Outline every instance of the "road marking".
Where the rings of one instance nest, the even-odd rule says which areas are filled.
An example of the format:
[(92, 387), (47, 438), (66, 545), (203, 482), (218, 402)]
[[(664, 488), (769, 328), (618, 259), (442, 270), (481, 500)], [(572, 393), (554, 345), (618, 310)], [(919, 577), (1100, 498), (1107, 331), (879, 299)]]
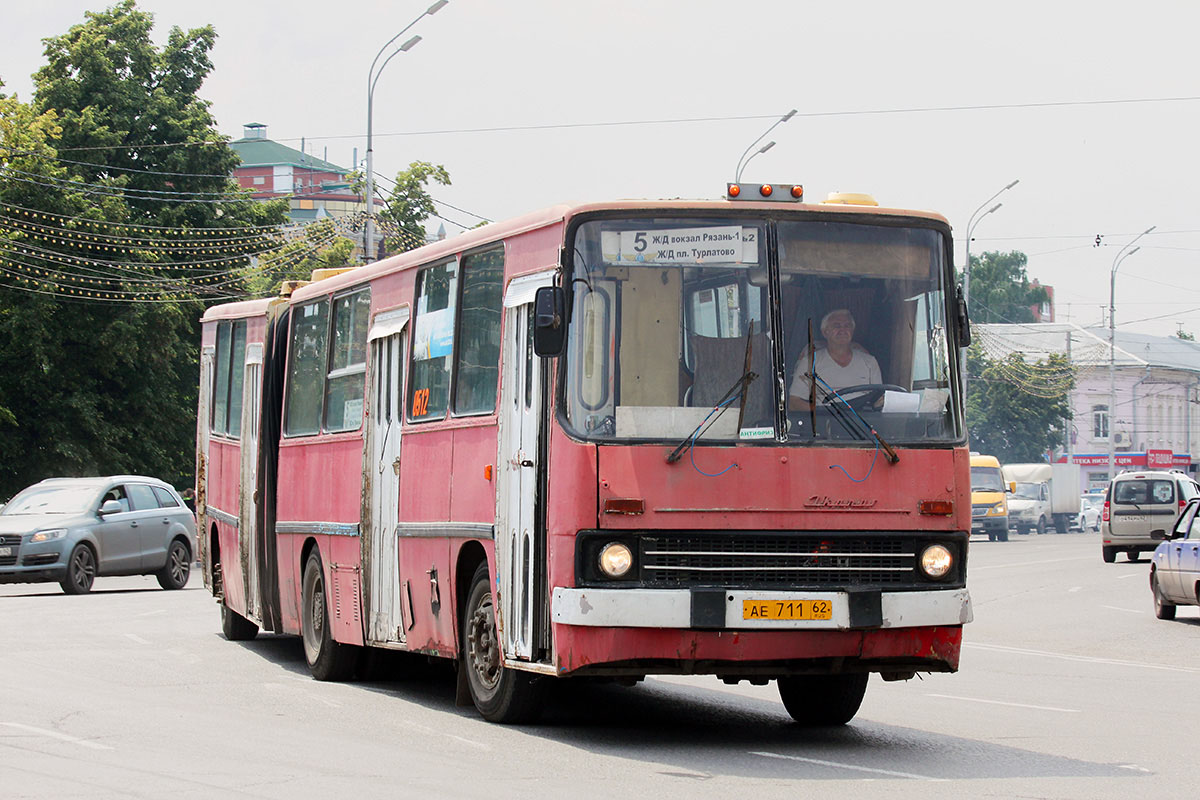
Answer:
[(1144, 578), (1145, 576), (1138, 573), (1131, 573), (1119, 576), (1118, 579), (1122, 580), (1132, 578)]
[(39, 728), (19, 723), (7, 722), (2, 722), (0, 725), (23, 730), (40, 735), (79, 745), (80, 746), (100, 750), (113, 750), (114, 748), (94, 742), (60, 733), (55, 731)]
[(1060, 563), (1074, 561), (1087, 561), (1092, 560), (1091, 556), (1053, 559), (1038, 561), (1015, 562), (1010, 564), (1004, 564), (981, 566), (972, 566), (970, 570), (972, 574), (993, 569), (1002, 569), (1018, 567), (1023, 568), (1034, 565)]
[(1101, 607), (1111, 610), (1120, 611), (1128, 613), (1140, 614), (1145, 613), (1141, 610), (1124, 608), (1106, 605), (1102, 605)]
[(1069, 713), (1082, 713), (1080, 710), (1009, 702), (977, 698), (931, 693), (926, 696), (932, 697), (973, 702), (1029, 709)]
[(165, 609), (158, 609), (135, 615), (137, 618), (144, 617), (164, 614), (168, 611)]
[(125, 636), (131, 640), (139, 644), (149, 645), (151, 643), (149, 641), (141, 637), (136, 634), (130, 633), (126, 633)]
[(964, 648), (989, 650), (1024, 655), (1028, 655), (1075, 662), (1132, 667), (1163, 671), (1193, 674), (1200, 673), (1200, 668), (1174, 666), (1117, 659), (1084, 656), (993, 644), (977, 643), (963, 643)]
[(1075, 586), (1068, 589), (1068, 593), (1072, 593), (1079, 592), (1083, 587), (1079, 586)]
[(919, 774), (873, 768), (851, 764), (804, 757), (757, 751), (751, 751), (750, 754), (768, 758), (797, 761), (817, 765), (858, 771), (889, 776), (939, 782), (947, 780)]

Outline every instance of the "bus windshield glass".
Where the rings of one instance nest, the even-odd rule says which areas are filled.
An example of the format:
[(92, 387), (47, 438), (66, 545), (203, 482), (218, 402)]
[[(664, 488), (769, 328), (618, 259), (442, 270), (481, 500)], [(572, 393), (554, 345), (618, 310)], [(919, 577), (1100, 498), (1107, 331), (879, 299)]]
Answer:
[(587, 221), (577, 227), (572, 243), (571, 310), (566, 367), (567, 419), (573, 434), (589, 440), (679, 440), (699, 429), (696, 439), (711, 442), (818, 444), (828, 442), (874, 444), (873, 431), (891, 443), (959, 442), (962, 428), (946, 316), (948, 268), (944, 235), (932, 227), (868, 224), (816, 218), (799, 221), (738, 216), (725, 218), (622, 218)]

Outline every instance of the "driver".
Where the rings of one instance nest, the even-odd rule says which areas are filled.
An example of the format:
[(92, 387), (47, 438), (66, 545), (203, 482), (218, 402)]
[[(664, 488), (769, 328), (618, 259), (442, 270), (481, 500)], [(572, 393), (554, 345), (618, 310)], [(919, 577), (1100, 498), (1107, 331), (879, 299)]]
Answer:
[[(817, 346), (814, 359), (815, 370), (818, 378), (834, 390), (866, 384), (878, 384), (882, 382), (878, 361), (860, 345), (852, 341), (856, 322), (848, 309), (836, 309), (827, 313), (821, 320), (820, 331), (826, 343)], [(810, 359), (807, 347), (796, 364), (789, 395), (789, 410), (809, 410), (810, 379), (808, 374)], [(816, 395), (819, 402), (827, 393), (825, 387), (819, 382)]]

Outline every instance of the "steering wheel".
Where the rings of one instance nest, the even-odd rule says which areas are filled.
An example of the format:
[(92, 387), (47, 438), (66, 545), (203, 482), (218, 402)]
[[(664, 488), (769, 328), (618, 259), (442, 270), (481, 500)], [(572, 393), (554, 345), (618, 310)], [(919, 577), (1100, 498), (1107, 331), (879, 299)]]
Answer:
[[(856, 412), (870, 410), (887, 391), (895, 391), (907, 393), (906, 389), (897, 385), (879, 383), (881, 384), (863, 384), (846, 387), (835, 390)], [(838, 401), (830, 394), (821, 403), (827, 406), (831, 406)]]

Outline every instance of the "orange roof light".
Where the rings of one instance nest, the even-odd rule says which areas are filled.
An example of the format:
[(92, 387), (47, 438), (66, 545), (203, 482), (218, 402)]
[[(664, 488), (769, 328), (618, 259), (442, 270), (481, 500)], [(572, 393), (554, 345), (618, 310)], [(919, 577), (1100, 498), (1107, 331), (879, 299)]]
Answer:
[(735, 183), (727, 184), (727, 196), (731, 198), (737, 198), (741, 193), (741, 186)]
[(760, 186), (760, 194), (764, 197), (770, 197), (773, 193), (773, 188), (771, 184), (764, 184)]
[(796, 199), (803, 199), (804, 190), (802, 185), (793, 185), (791, 188), (791, 196)]

